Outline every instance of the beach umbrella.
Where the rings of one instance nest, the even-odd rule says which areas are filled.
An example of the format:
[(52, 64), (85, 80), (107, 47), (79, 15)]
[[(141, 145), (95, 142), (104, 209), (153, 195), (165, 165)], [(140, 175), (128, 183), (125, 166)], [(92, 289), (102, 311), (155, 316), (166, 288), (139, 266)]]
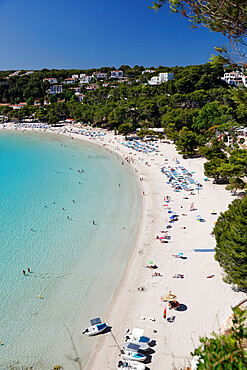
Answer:
[(176, 301), (177, 297), (175, 294), (171, 293), (171, 291), (169, 291), (169, 293), (162, 296), (161, 299), (163, 301)]

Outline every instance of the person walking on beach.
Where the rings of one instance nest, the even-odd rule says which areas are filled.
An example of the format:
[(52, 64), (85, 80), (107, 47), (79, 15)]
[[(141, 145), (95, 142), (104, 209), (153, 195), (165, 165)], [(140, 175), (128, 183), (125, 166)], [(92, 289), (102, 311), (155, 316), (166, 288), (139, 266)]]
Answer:
[(193, 211), (194, 209), (194, 203), (192, 203), (190, 207), (190, 211)]

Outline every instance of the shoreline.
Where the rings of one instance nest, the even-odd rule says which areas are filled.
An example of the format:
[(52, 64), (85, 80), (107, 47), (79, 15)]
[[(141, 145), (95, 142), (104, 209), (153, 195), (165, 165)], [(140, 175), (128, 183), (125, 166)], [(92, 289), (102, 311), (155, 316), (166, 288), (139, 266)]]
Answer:
[[(103, 147), (122, 158), (132, 158), (130, 166), (137, 176), (145, 177), (140, 185), (145, 193), (142, 199), (142, 205), (141, 216), (135, 240), (126, 267), (104, 316), (105, 321), (112, 327), (112, 332), (100, 335), (90, 353), (84, 368), (87, 370), (110, 369), (116, 368), (119, 359), (118, 355), (124, 343), (124, 335), (127, 328), (139, 327), (144, 329), (144, 335), (149, 336), (157, 342), (151, 360), (147, 366), (154, 370), (179, 368), (187, 366), (191, 351), (199, 345), (199, 336), (208, 335), (213, 331), (218, 331), (225, 318), (230, 312), (230, 307), (237, 303), (246, 296), (243, 292), (233, 292), (230, 286), (222, 282), (222, 272), (212, 253), (195, 253), (196, 249), (213, 249), (215, 241), (210, 234), (214, 223), (221, 211), (225, 211), (232, 198), (223, 186), (213, 185), (211, 181), (203, 183), (203, 159), (189, 159), (185, 160), (177, 154), (173, 145), (159, 144), (160, 153), (152, 154), (141, 154), (125, 147), (118, 142), (119, 136), (115, 137), (111, 132), (106, 134), (103, 141), (96, 139), (91, 140), (87, 137), (70, 132), (64, 133), (58, 131), (27, 128), (20, 127), (19, 130), (50, 132), (85, 140)], [(188, 170), (196, 172), (194, 177), (203, 185), (203, 190), (184, 200), (184, 191), (175, 193), (167, 183), (167, 179), (161, 172), (159, 167), (163, 165), (177, 166), (173, 158), (178, 157), (178, 162)], [(164, 196), (171, 196), (170, 207), (180, 215), (178, 223), (174, 224), (169, 232), (171, 239), (167, 244), (162, 244), (154, 237), (166, 228), (169, 218), (163, 200)], [(159, 298), (169, 290), (173, 291), (185, 308), (183, 312), (169, 311), (169, 318), (175, 315), (173, 321), (164, 320), (162, 316), (165, 305)], [(152, 271), (143, 269), (150, 259), (157, 264), (162, 277), (152, 277)], [(182, 261), (172, 258), (172, 254), (182, 252), (187, 256), (187, 260)], [(194, 222), (197, 214), (202, 215), (206, 221), (202, 224)], [(182, 279), (171, 279), (174, 273), (182, 273), (186, 276)], [(188, 211), (192, 201), (195, 205), (196, 209), (195, 213)], [(214, 209), (218, 215), (213, 218), (209, 209)], [(207, 279), (207, 275), (213, 275), (213, 279)], [(143, 292), (137, 290), (141, 287), (145, 288)], [(106, 132), (100, 128), (94, 131)], [(163, 159), (168, 157), (168, 165)], [(149, 317), (155, 318), (154, 322)], [(145, 161), (150, 164), (145, 165)]]

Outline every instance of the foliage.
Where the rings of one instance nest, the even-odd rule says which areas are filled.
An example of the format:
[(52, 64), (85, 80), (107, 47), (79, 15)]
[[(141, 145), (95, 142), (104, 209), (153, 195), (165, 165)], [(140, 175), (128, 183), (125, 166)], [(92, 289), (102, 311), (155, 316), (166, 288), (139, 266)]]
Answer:
[(214, 178), (215, 182), (218, 183), (219, 179), (221, 176), (220, 168), (225, 162), (225, 160), (221, 158), (215, 157), (214, 156), (211, 160), (205, 163), (204, 164), (204, 172), (206, 176)]
[(223, 269), (225, 273), (225, 280), (237, 285), (241, 288), (247, 288), (247, 198), (234, 200), (229, 206), (228, 210), (220, 215), (215, 226), (213, 231), (216, 239), (215, 258)]
[(229, 163), (234, 166), (238, 166), (239, 168), (239, 176), (243, 176), (242, 177), (247, 175), (247, 151), (242, 149), (235, 149), (231, 154), (229, 159)]
[(150, 130), (144, 127), (145, 128), (141, 128), (141, 129), (137, 134), (139, 137), (144, 138), (146, 136), (151, 136), (155, 134), (153, 130)]
[(192, 127), (196, 132), (204, 132), (208, 130), (209, 128), (214, 126), (220, 123), (220, 119), (223, 113), (223, 109), (225, 109), (216, 101), (208, 103), (200, 110), (197, 117), (194, 120)]
[(173, 13), (179, 13), (188, 18), (189, 18), (195, 28), (201, 25), (206, 27), (215, 32), (219, 32), (229, 37), (229, 39), (238, 39), (247, 35), (247, 25), (246, 2), (245, 0), (209, 0), (205, 1), (191, 0), (158, 0), (157, 2), (153, 2), (153, 8), (157, 10), (168, 2)]
[(176, 142), (176, 147), (179, 152), (180, 153), (184, 155), (193, 155), (198, 143), (197, 139), (197, 135), (194, 132), (190, 131), (185, 127), (183, 127), (182, 130), (179, 131), (179, 137), (177, 141)]
[(200, 154), (204, 156), (206, 159), (210, 160), (214, 158), (215, 157), (223, 159), (226, 158), (226, 153), (225, 155), (224, 151), (226, 147), (225, 142), (216, 138), (213, 138), (211, 141), (209, 146), (205, 146), (200, 148), (199, 150)]
[(199, 362), (197, 366), (197, 370), (242, 370), (246, 369), (247, 363), (247, 355), (243, 345), (246, 343), (247, 337), (247, 333), (245, 325), (245, 321), (247, 318), (247, 311), (238, 308), (233, 309), (233, 325), (227, 334), (215, 334), (214, 332), (211, 338), (204, 337), (200, 338), (201, 346), (190, 355), (199, 357)]
[(232, 191), (234, 196), (235, 195), (236, 195), (237, 190), (243, 190), (245, 187), (245, 183), (240, 178), (236, 178), (234, 177), (229, 179), (229, 183), (226, 187), (226, 190)]
[(127, 135), (133, 131), (133, 125), (129, 123), (124, 123), (120, 125), (118, 129), (118, 133), (121, 134), (123, 134), (126, 138), (127, 136)]

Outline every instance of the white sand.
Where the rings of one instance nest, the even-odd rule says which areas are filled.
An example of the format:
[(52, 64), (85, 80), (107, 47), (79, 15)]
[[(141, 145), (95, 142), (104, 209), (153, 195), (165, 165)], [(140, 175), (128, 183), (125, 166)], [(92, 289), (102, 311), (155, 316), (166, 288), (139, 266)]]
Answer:
[[(213, 252), (195, 252), (194, 249), (212, 249), (215, 245), (215, 239), (210, 234), (220, 212), (225, 211), (233, 198), (221, 185), (213, 185), (211, 180), (207, 182), (203, 181), (203, 159), (189, 159), (185, 160), (177, 154), (173, 145), (163, 143), (159, 144), (159, 154), (144, 154), (133, 151), (119, 143), (125, 140), (108, 132), (104, 140), (86, 138), (75, 134), (74, 136), (102, 145), (114, 152), (134, 160), (131, 164), (138, 177), (145, 178), (141, 183), (144, 191), (142, 216), (136, 241), (130, 260), (112, 301), (103, 319), (112, 326), (112, 331), (105, 334), (100, 335), (86, 365), (85, 370), (116, 369), (120, 352), (119, 347), (123, 348), (124, 340), (124, 335), (127, 328), (139, 327), (144, 329), (144, 334), (157, 341), (147, 365), (152, 370), (183, 368), (189, 364), (190, 354), (198, 345), (200, 336), (209, 335), (213, 331), (218, 332), (222, 323), (231, 312), (231, 307), (245, 297), (244, 293), (233, 291), (230, 286), (222, 282), (222, 271), (215, 260)], [(200, 192), (190, 196), (185, 191), (174, 192), (170, 185), (166, 184), (167, 178), (160, 170), (161, 165), (178, 166), (172, 158), (177, 157), (181, 165), (190, 171), (195, 171), (193, 178), (203, 184), (203, 188)], [(170, 208), (179, 214), (179, 221), (172, 224), (168, 234), (172, 237), (166, 245), (155, 239), (156, 235), (162, 236), (160, 230), (166, 230), (170, 216), (165, 208), (163, 199), (166, 194), (171, 197)], [(170, 322), (162, 318), (166, 303), (161, 302), (161, 296), (170, 290), (176, 294), (183, 311), (168, 310), (167, 318), (174, 319)], [(151, 259), (159, 268), (154, 271), (162, 273), (162, 277), (152, 277), (154, 270), (144, 268)], [(182, 251), (187, 259), (176, 259), (172, 255)], [(195, 217), (199, 214), (207, 221), (203, 223), (197, 222)], [(184, 274), (184, 279), (175, 279), (171, 277), (176, 273)], [(192, 201), (197, 210), (189, 211)], [(138, 287), (146, 287), (144, 292), (138, 291)], [(210, 215), (213, 208), (218, 215)], [(154, 317), (156, 322), (150, 321), (147, 317)], [(190, 199), (184, 199), (185, 193)], [(79, 332), (85, 329), (78, 327)], [(168, 158), (168, 162), (164, 162), (164, 158)], [(151, 166), (145, 165), (146, 160)], [(138, 158), (145, 158), (141, 162)], [(206, 277), (213, 274), (213, 278)], [(157, 333), (152, 332), (157, 329)]]

